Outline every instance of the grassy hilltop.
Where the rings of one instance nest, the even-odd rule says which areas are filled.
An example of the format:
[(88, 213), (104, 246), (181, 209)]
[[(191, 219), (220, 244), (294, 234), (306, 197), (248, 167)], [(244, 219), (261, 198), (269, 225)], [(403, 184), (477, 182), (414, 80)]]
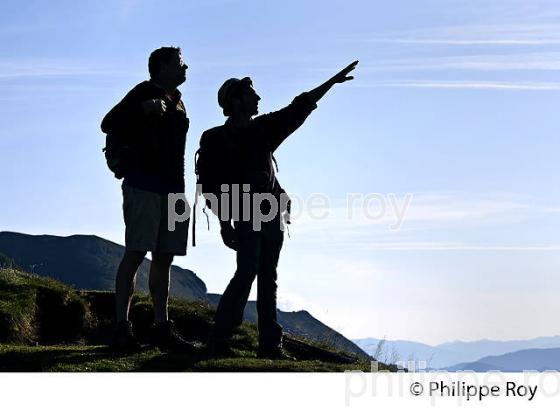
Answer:
[[(51, 235), (31, 235), (14, 232), (0, 232), (0, 267), (21, 267), (20, 270), (31, 271), (41, 276), (55, 279), (80, 290), (114, 291), (115, 275), (125, 250), (123, 246), (94, 235), (74, 235), (63, 237)], [(288, 333), (302, 338), (331, 346), (336, 350), (346, 351), (369, 361), (369, 356), (359, 347), (341, 334), (305, 311), (285, 312), (278, 309), (278, 321)], [(178, 299), (208, 303), (216, 307), (221, 296), (208, 293), (204, 281), (193, 271), (172, 264), (171, 277), (170, 296)], [(146, 257), (137, 272), (136, 290), (142, 293), (149, 293), (148, 281), (150, 262)], [(244, 313), (245, 320), (253, 323), (257, 322), (256, 301), (248, 301)]]
[[(79, 291), (56, 280), (39, 276), (13, 269), (0, 269), (0, 371), (247, 371), (293, 371), (304, 372), (358, 370), (370, 371), (370, 363), (348, 352), (342, 352), (287, 334), (285, 348), (299, 360), (295, 362), (257, 359), (255, 355), (258, 339), (256, 326), (246, 321), (234, 335), (234, 346), (236, 357), (224, 359), (210, 359), (202, 349), (196, 356), (163, 352), (148, 345), (138, 353), (128, 354), (117, 354), (106, 347), (111, 338), (111, 320), (114, 306), (112, 293), (97, 291)], [(186, 338), (190, 340), (204, 342), (211, 326), (214, 310), (208, 302), (171, 299), (170, 304), (170, 315)], [(134, 298), (131, 310), (131, 317), (140, 341), (147, 344), (152, 318), (151, 303), (147, 295), (137, 294)], [(397, 370), (380, 364), (380, 369)]]

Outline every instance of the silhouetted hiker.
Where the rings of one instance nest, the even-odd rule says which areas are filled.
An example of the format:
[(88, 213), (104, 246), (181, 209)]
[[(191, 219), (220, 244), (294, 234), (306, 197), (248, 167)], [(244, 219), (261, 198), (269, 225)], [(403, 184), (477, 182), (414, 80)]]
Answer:
[[(273, 153), (284, 140), (299, 127), (316, 107), (317, 103), (332, 86), (353, 79), (347, 75), (357, 66), (357, 60), (320, 86), (295, 98), (291, 104), (281, 110), (253, 118), (258, 112), (259, 97), (253, 88), (250, 77), (227, 80), (218, 91), (218, 101), (228, 119), (225, 124), (205, 131), (201, 137), (197, 163), (198, 179), (207, 204), (220, 219), (222, 241), (237, 252), (237, 270), (220, 300), (215, 317), (215, 325), (208, 346), (211, 353), (220, 356), (231, 355), (230, 340), (234, 328), (242, 323), (243, 313), (254, 279), (258, 276), (257, 299), (259, 338), (258, 357), (278, 359), (291, 359), (282, 349), (282, 328), (277, 321), (276, 297), (277, 265), (283, 241), (283, 217), (289, 209), (286, 195), (276, 178), (273, 166)], [(228, 211), (228, 198), (224, 202), (212, 200), (221, 197), (223, 192), (231, 192)], [(257, 195), (267, 194), (268, 200), (252, 204)], [(252, 201), (243, 203), (243, 191), (249, 191)], [(262, 218), (262, 223), (255, 224), (256, 218)]]
[[(135, 284), (136, 271), (149, 250), (152, 254), (149, 279), (149, 287), (154, 307), (153, 343), (162, 348), (186, 348), (190, 346), (177, 331), (172, 321), (168, 319), (168, 300), (170, 277), (170, 268), (174, 255), (186, 255), (188, 221), (176, 223), (174, 232), (167, 228), (168, 204), (168, 193), (185, 193), (184, 168), (184, 155), (189, 121), (178, 86), (185, 81), (187, 66), (183, 61), (180, 48), (162, 47), (151, 53), (149, 60), (150, 79), (135, 86), (103, 119), (101, 128), (107, 135), (106, 153), (108, 164), (118, 178), (125, 177), (122, 186), (124, 219), (126, 227), (125, 240), (126, 251), (118, 269), (116, 280), (116, 331), (114, 343), (116, 348), (125, 349), (138, 347), (128, 315)], [(180, 201), (176, 205), (176, 212), (181, 215), (185, 210), (186, 202)]]

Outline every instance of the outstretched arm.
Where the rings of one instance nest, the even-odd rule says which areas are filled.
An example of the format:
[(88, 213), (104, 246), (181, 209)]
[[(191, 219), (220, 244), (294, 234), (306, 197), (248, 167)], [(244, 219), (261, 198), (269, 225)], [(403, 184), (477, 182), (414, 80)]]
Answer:
[(354, 78), (348, 75), (357, 65), (359, 61), (355, 61), (349, 65), (324, 83), (311, 91), (303, 93), (295, 98), (290, 105), (278, 111), (258, 117), (259, 121), (266, 126), (266, 131), (267, 138), (261, 139), (273, 153), (283, 141), (299, 127), (300, 127), (308, 116), (317, 106), (316, 104), (333, 85), (346, 82)]
[(319, 86), (312, 90), (307, 93), (309, 98), (315, 103), (316, 103), (331, 89), (333, 85), (346, 82), (351, 80), (355, 77), (347, 75), (354, 70), (359, 61), (356, 60), (335, 75), (331, 78)]

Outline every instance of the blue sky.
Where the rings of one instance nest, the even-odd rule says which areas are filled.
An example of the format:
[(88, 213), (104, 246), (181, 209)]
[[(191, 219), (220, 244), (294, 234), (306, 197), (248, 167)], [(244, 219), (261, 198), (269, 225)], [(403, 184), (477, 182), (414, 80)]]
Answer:
[[(224, 121), (216, 101), (217, 88), (229, 77), (251, 75), (261, 98), (261, 112), (279, 109), (302, 91), (310, 89), (356, 58), (360, 59), (355, 81), (337, 87), (323, 99), (306, 124), (279, 149), (280, 179), (286, 189), (303, 197), (319, 192), (330, 196), (332, 209), (329, 217), (321, 222), (303, 218), (294, 223), (281, 257), (279, 287), (281, 307), (307, 310), (350, 337), (388, 337), (435, 343), (457, 339), (510, 339), (559, 334), (560, 209), (557, 110), (560, 93), (560, 5), (553, 1), (370, 1), (290, 2), (226, 1), (2, 2), (0, 9), (0, 171), (1, 181), (0, 230), (53, 234), (92, 233), (123, 243), (120, 185), (106, 169), (101, 150), (105, 140), (99, 129), (100, 118), (133, 86), (147, 77), (147, 55), (161, 45), (181, 45), (189, 69), (187, 81), (181, 88), (191, 121), (186, 158), (189, 196), (193, 190), (192, 160), (201, 132)], [(234, 271), (234, 255), (221, 245), (214, 220), (210, 233), (200, 224), (201, 245), (176, 262), (197, 272), (213, 292), (222, 292)], [(401, 230), (389, 230), (388, 221), (344, 220), (346, 193), (414, 194)]]

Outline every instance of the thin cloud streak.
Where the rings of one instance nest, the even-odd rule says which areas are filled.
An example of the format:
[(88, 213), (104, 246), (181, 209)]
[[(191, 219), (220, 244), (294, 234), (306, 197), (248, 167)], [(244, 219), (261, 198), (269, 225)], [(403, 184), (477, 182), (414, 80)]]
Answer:
[[(508, 194), (468, 195), (448, 193), (412, 193), (412, 198), (404, 216), (404, 223), (442, 223), (446, 224), (455, 223), (488, 223), (493, 224), (506, 222), (511, 223), (512, 215), (516, 217), (515, 221), (523, 220), (531, 214), (558, 210), (553, 207), (542, 208), (534, 205), (532, 198), (522, 195)], [(300, 226), (320, 227), (325, 224), (329, 224), (331, 229), (335, 225), (341, 228), (351, 226), (361, 227), (382, 226), (394, 222), (395, 216), (394, 209), (387, 205), (382, 217), (369, 218), (364, 211), (364, 203), (350, 207), (333, 207), (329, 209), (328, 216), (324, 221), (318, 221), (305, 214), (300, 214), (301, 210), (295, 205), (292, 218)], [(367, 206), (368, 213), (377, 216), (382, 209), (380, 204), (375, 201)], [(404, 195), (395, 195), (398, 202), (402, 206)]]
[(427, 45), (560, 45), (560, 39), (527, 40), (517, 39), (491, 40), (465, 40), (443, 39), (418, 39), (396, 38), (379, 38), (375, 39), (368, 39), (367, 42), (374, 43), (412, 44)]
[[(519, 243), (511, 243), (511, 238), (508, 233), (510, 227), (534, 221), (542, 221), (548, 214), (557, 212), (557, 208), (548, 206), (544, 207), (534, 203), (534, 199), (526, 196), (509, 194), (499, 194), (467, 197), (459, 194), (429, 194), (425, 193), (414, 197), (404, 215), (400, 229), (391, 229), (395, 224), (395, 214), (388, 209), (388, 213), (379, 219), (370, 219), (357, 207), (352, 209), (353, 218), (349, 218), (347, 208), (333, 208), (326, 219), (317, 221), (306, 216), (294, 219), (297, 233), (294, 237), (296, 241), (304, 241), (325, 247), (329, 246), (365, 251), (393, 250), (404, 251), (559, 251), (560, 245), (543, 238), (527, 238)], [(472, 233), (473, 229), (490, 229), (496, 233), (501, 232), (492, 243), (479, 242), (475, 237), (469, 242), (464, 242), (464, 235)], [(380, 209), (369, 209), (374, 213)]]
[(432, 242), (401, 242), (399, 243), (371, 243), (359, 245), (354, 243), (352, 246), (370, 250), (385, 250), (408, 251), (500, 251), (513, 252), (552, 251), (556, 252), (560, 250), (560, 244), (548, 245), (540, 245), (528, 246), (522, 245), (518, 246), (506, 245), (495, 245), (460, 243)]
[(485, 54), (456, 56), (452, 57), (423, 58), (377, 61), (373, 65), (363, 66), (359, 70), (366, 72), (392, 71), (453, 70), (490, 71), (526, 71), (530, 70), (539, 71), (555, 71), (560, 70), (560, 53), (556, 52), (549, 52), (545, 53), (531, 53), (499, 55), (489, 55)]
[(501, 82), (479, 81), (436, 81), (410, 81), (365, 83), (353, 85), (356, 87), (377, 88), (385, 87), (398, 88), (416, 88), (439, 89), (463, 89), (486, 90), (524, 91), (560, 91), (560, 82), (545, 83), (543, 82)]
[(31, 59), (29, 60), (8, 60), (0, 61), (0, 80), (23, 78), (65, 77), (72, 76), (89, 76), (93, 75), (108, 76), (120, 76), (131, 75), (124, 70), (117, 70), (109, 68), (95, 67), (73, 61), (62, 61), (38, 59), (38, 60)]
[(367, 43), (406, 44), (417, 45), (482, 46), (532, 46), (555, 45), (560, 44), (560, 27), (556, 24), (513, 24), (511, 25), (474, 25), (452, 26), (429, 29), (384, 33), (380, 35), (362, 35), (361, 40)]

